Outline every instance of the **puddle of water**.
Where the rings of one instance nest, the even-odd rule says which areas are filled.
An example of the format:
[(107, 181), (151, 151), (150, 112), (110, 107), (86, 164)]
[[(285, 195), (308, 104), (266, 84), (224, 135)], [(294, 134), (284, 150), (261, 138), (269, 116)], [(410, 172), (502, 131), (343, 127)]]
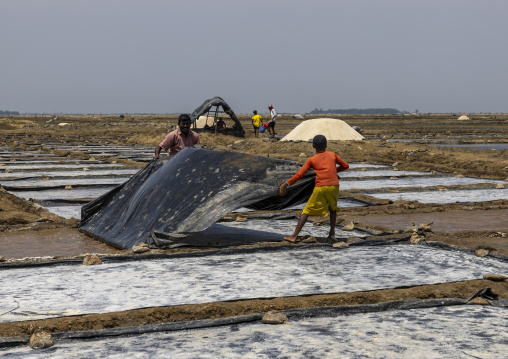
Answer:
[(497, 200), (504, 200), (508, 198), (508, 188), (502, 189), (482, 189), (460, 190), (416, 192), (390, 193), (368, 193), (373, 197), (391, 200), (394, 201), (402, 200), (411, 201), (417, 201), (423, 203), (430, 203), (441, 204), (459, 202), (457, 203), (479, 202), (483, 202)]
[(103, 253), (107, 254), (118, 253), (121, 251), (90, 238), (81, 233), (76, 230), (55, 230), (53, 231), (21, 232), (8, 233), (8, 232), (0, 233), (0, 252), (4, 257), (11, 258), (39, 257), (50, 256), (69, 256), (87, 253)]
[[(370, 224), (386, 226), (397, 229), (402, 229), (404, 230), (412, 225), (412, 221), (416, 221), (416, 225), (433, 222), (431, 227), (434, 232), (439, 232), (450, 233), (460, 231), (480, 231), (484, 230), (501, 231), (508, 229), (508, 209), (502, 209), (500, 210), (459, 211), (436, 212), (430, 213), (396, 214), (386, 215), (370, 215), (358, 217), (352, 217), (346, 216), (346, 220), (365, 222)], [(508, 249), (508, 240), (505, 240), (506, 244), (506, 249)]]

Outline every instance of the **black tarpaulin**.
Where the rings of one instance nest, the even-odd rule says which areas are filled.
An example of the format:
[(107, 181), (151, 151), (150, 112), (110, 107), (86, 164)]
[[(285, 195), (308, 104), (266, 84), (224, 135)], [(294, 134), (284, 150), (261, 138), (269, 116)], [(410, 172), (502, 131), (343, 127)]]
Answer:
[(282, 198), (278, 193), (278, 186), (293, 175), (302, 166), (295, 162), (239, 153), (207, 150), (187, 147), (171, 158), (166, 157), (149, 163), (127, 182), (83, 207), (80, 230), (90, 236), (118, 248), (130, 248), (136, 244), (148, 242), (154, 232), (162, 233), (175, 237), (205, 230), (226, 214), (242, 207), (271, 210), (282, 209), (305, 202), (309, 197), (314, 187), (315, 175), (311, 170), (296, 184), (288, 188), (288, 194)]
[(202, 105), (195, 109), (190, 116), (191, 118), (191, 123), (194, 123), (200, 116), (209, 111), (212, 106), (221, 106), (224, 112), (228, 114), (235, 123), (233, 127), (236, 135), (244, 137), (245, 131), (242, 126), (240, 122), (231, 108), (222, 98), (217, 96), (211, 99), (204, 101)]

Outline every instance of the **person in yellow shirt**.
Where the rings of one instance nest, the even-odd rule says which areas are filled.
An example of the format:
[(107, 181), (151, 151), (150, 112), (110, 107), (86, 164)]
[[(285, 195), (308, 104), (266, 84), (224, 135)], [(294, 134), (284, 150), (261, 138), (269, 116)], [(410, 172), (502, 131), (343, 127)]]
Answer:
[(254, 110), (253, 113), (254, 114), (252, 117), (252, 122), (254, 129), (255, 137), (259, 137), (259, 133), (260, 127), (263, 123), (262, 124), (262, 119), (260, 115), (258, 115), (256, 110)]

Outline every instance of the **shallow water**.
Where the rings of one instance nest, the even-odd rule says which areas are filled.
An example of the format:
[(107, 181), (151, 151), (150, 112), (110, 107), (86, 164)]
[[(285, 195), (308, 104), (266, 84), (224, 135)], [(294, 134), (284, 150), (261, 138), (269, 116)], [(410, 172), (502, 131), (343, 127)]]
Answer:
[[(424, 213), (394, 214), (384, 215), (386, 214), (362, 216), (345, 216), (350, 220), (365, 222), (370, 224), (386, 226), (392, 228), (404, 230), (411, 226), (413, 221), (418, 225), (432, 222), (431, 228), (435, 232), (442, 232), (449, 233), (461, 231), (481, 231), (485, 230), (496, 231), (502, 231), (508, 229), (508, 209), (502, 209), (500, 210), (455, 211)], [(508, 251), (508, 238), (505, 246)]]
[(50, 256), (68, 256), (89, 253), (104, 253), (106, 254), (119, 253), (120, 251), (103, 243), (94, 240), (81, 233), (76, 230), (68, 229), (62, 230), (41, 231), (31, 232), (6, 232), (0, 233), (0, 251), (1, 255), (7, 258), (41, 257)]

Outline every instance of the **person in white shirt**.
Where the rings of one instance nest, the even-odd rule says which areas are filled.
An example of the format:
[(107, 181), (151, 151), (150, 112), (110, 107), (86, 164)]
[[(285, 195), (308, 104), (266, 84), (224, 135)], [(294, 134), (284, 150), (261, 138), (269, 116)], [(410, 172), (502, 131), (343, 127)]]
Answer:
[(270, 122), (269, 120), (267, 129), (271, 137), (275, 137), (275, 124), (277, 120), (277, 113), (274, 108), (272, 104), (271, 103), (268, 107), (268, 108), (270, 111)]

